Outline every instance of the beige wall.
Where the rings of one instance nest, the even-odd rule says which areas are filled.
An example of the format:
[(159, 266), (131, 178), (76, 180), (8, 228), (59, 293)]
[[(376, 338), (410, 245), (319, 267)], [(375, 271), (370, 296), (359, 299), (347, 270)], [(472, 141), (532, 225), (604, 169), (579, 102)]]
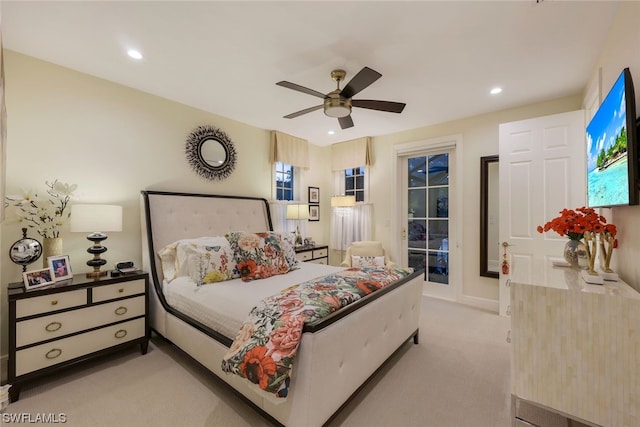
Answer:
[[(622, 3), (593, 73), (592, 82), (597, 82), (600, 71), (602, 80), (601, 88), (602, 96), (606, 95), (623, 69), (629, 66), (635, 88), (636, 116), (640, 113), (640, 25), (640, 2), (632, 2), (628, 1)], [(640, 227), (638, 226), (640, 218), (640, 206), (608, 208), (602, 209), (601, 213), (618, 227), (619, 233), (618, 237), (619, 247), (614, 252), (612, 260), (612, 268), (620, 274), (621, 278), (636, 289), (640, 291)]]

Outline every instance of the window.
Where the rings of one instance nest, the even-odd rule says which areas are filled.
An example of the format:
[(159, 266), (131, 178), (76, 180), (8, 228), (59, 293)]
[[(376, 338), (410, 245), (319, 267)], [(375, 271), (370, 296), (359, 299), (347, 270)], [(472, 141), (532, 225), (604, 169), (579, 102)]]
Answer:
[(294, 167), (288, 164), (280, 162), (275, 162), (275, 176), (276, 198), (278, 200), (287, 200), (289, 201), (294, 200)]
[(345, 187), (344, 195), (354, 195), (356, 198), (356, 202), (364, 202), (365, 198), (365, 166), (355, 168), (347, 169), (345, 171)]

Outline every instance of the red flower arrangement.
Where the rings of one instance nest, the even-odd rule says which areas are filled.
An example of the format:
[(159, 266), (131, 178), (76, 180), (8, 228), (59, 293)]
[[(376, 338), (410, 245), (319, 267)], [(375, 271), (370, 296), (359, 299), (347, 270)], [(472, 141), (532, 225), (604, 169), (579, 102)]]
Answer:
[[(607, 224), (606, 218), (598, 214), (591, 208), (582, 207), (574, 210), (564, 209), (560, 212), (561, 215), (549, 221), (543, 226), (538, 226), (537, 231), (541, 233), (553, 230), (561, 236), (566, 236), (572, 240), (582, 240), (585, 232), (589, 231), (597, 234), (602, 233), (609, 234), (615, 238), (617, 231), (615, 224)], [(617, 240), (614, 240), (614, 247), (617, 247)]]

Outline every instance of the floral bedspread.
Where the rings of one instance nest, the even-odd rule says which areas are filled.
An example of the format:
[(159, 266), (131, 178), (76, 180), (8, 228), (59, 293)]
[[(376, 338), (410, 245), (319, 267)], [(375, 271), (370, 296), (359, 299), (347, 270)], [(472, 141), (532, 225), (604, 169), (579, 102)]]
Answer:
[(335, 311), (353, 302), (410, 274), (412, 269), (392, 268), (359, 267), (349, 269), (292, 286), (283, 290), (278, 294), (265, 299), (252, 309), (222, 362), (223, 371), (241, 376), (256, 384), (263, 390), (284, 399), (288, 392), (290, 374), (302, 334), (304, 324), (323, 318)]

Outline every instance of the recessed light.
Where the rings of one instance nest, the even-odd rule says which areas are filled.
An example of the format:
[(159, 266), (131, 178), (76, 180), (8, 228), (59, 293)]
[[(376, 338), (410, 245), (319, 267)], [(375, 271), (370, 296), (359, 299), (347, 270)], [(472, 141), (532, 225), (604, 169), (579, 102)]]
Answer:
[(490, 90), (490, 94), (494, 95), (498, 94), (502, 92), (502, 88), (498, 87), (495, 87)]
[(139, 60), (142, 59), (142, 54), (138, 51), (134, 49), (129, 49), (127, 52), (127, 53), (131, 58)]
[(328, 132), (329, 135), (334, 135), (335, 133), (335, 131), (331, 130), (329, 131)]

